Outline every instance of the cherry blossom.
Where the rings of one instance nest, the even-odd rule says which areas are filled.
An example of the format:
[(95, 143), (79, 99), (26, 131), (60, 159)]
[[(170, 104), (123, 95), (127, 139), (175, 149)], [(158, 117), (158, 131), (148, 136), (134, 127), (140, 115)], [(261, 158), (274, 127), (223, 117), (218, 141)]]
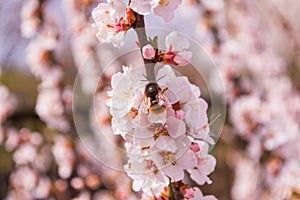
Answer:
[(136, 12), (142, 15), (148, 15), (151, 10), (153, 14), (158, 16), (162, 17), (165, 22), (169, 22), (172, 21), (175, 15), (174, 13), (175, 11), (182, 2), (182, 0), (144, 0), (140, 1), (136, 0), (132, 0), (130, 4), (130, 7)]
[(217, 199), (216, 197), (212, 195), (208, 195), (204, 196), (203, 193), (198, 189), (200, 188), (194, 188), (195, 191), (194, 196), (193, 198), (190, 198), (190, 200), (217, 200)]
[[(198, 140), (194, 140), (191, 136), (196, 136), (199, 138), (209, 138), (206, 112), (207, 108), (206, 102), (200, 98), (200, 92), (199, 88), (189, 82), (186, 76), (176, 76), (171, 66), (165, 65), (158, 70), (157, 77), (164, 77), (157, 83), (160, 88), (166, 88), (159, 96), (163, 110), (161, 113), (153, 113), (147, 106), (148, 101), (144, 90), (145, 83), (138, 83), (143, 76), (144, 70), (139, 68), (123, 67), (123, 73), (117, 73), (112, 76), (112, 90), (108, 92), (109, 98), (107, 104), (110, 108), (110, 112), (113, 116), (112, 121), (112, 128), (115, 134), (121, 134), (126, 141), (126, 148), (128, 155), (128, 162), (125, 166), (126, 173), (133, 179), (133, 189), (136, 191), (142, 190), (146, 196), (152, 192), (156, 195), (160, 194), (166, 186), (172, 182), (180, 181), (184, 179), (184, 170), (188, 170), (196, 181), (202, 184), (205, 182), (211, 183), (210, 179), (207, 177), (214, 169), (216, 161), (213, 156), (208, 154), (208, 145), (206, 146)], [(206, 135), (199, 135), (199, 129), (206, 124)], [(190, 111), (184, 107), (191, 107)], [(194, 122), (195, 118), (198, 122)]]
[[(135, 19), (132, 12), (130, 8), (126, 8), (123, 2), (119, 0), (115, 0), (113, 1), (108, 1), (108, 3), (99, 3), (97, 7), (92, 10), (92, 16), (95, 22), (94, 25), (98, 30), (96, 36), (100, 42), (112, 43), (116, 47), (121, 47), (123, 44), (122, 40), (126, 31), (131, 28)], [(123, 18), (126, 12), (126, 19)]]
[[(62, 131), (66, 132), (70, 127), (69, 123), (64, 115), (65, 109), (64, 111), (64, 106), (62, 101), (61, 92), (58, 88), (47, 88), (41, 87), (39, 88), (40, 92), (37, 99), (36, 107), (36, 111), (41, 118), (41, 119), (46, 121), (49, 125), (51, 127), (56, 128)], [(52, 105), (54, 106), (49, 106), (47, 107), (43, 105)]]
[(167, 35), (165, 39), (165, 43), (167, 50), (162, 56), (163, 62), (177, 65), (182, 66), (186, 65), (191, 62), (192, 52), (190, 51), (185, 50), (188, 49), (190, 45), (188, 40), (182, 36), (178, 35), (179, 34), (175, 32), (171, 32), (171, 33)]
[[(67, 195), (69, 199), (137, 199), (140, 193), (132, 194), (130, 180), (123, 174), (105, 168), (83, 152), (76, 137), (69, 138), (74, 133), (73, 125), (68, 123), (71, 103), (70, 87), (65, 85), (69, 80), (68, 72), (73, 71), (72, 62), (78, 69), (84, 62), (86, 70), (79, 70), (83, 91), (91, 94), (98, 79), (96, 71), (102, 64), (102, 54), (109, 61), (104, 52), (92, 52), (97, 45), (96, 30), (101, 42), (111, 42), (116, 46), (121, 46), (123, 37), (130, 27), (134, 28), (134, 16), (154, 14), (172, 23), (166, 25), (193, 36), (215, 62), (224, 81), (229, 111), (222, 137), (223, 141), (230, 147), (229, 156), (225, 150), (226, 162), (235, 173), (230, 195), (232, 200), (249, 199), (298, 199), (300, 195), (299, 182), (299, 129), (300, 106), (299, 83), (299, 27), (297, 19), (299, 2), (295, 1), (229, 1), (214, 0), (185, 1), (179, 8), (180, 0), (132, 0), (126, 12), (124, 3), (119, 0), (109, 1), (97, 9), (94, 27), (90, 26), (91, 10), (99, 3), (91, 0), (64, 0), (62, 5), (57, 1), (35, 0), (10, 2), (2, 1), (1, 6), (6, 12), (2, 12), (4, 40), (3, 50), (12, 53), (0, 58), (10, 60), (22, 58), (20, 47), (27, 42), (8, 33), (14, 26), (13, 17), (16, 13), (20, 13), (20, 34), (28, 40), (27, 65), (37, 81), (40, 81), (37, 92), (36, 110), (24, 108), (28, 111), (37, 113), (39, 118), (28, 115), (23, 124), (23, 101), (18, 108), (16, 98), (20, 96), (6, 75), (1, 80), (5, 86), (0, 85), (0, 140), (5, 156), (10, 156), (12, 166), (4, 175), (8, 183), (2, 184), (0, 199), (54, 199), (61, 195)], [(128, 162), (125, 167), (128, 174), (133, 180), (135, 191), (143, 190), (145, 199), (168, 199), (168, 191), (166, 187), (171, 184), (168, 178), (178, 179), (182, 177), (182, 171), (190, 171), (191, 176), (198, 183), (210, 182), (208, 175), (214, 169), (215, 161), (208, 153), (206, 142), (215, 142), (209, 137), (210, 125), (206, 113), (208, 109), (207, 103), (201, 98), (206, 96), (185, 77), (175, 75), (171, 67), (157, 66), (156, 82), (161, 89), (168, 88), (163, 94), (166, 100), (159, 108), (165, 111), (158, 115), (152, 114), (144, 98), (144, 88), (147, 83), (142, 81), (145, 71), (134, 73), (130, 71), (120, 83), (115, 86), (110, 94), (111, 101), (110, 108), (97, 107), (96, 112), (101, 114), (93, 118), (95, 124), (100, 121), (105, 124), (105, 133), (111, 134), (109, 109), (113, 111), (112, 126), (114, 133), (122, 135), (128, 146)], [(191, 55), (186, 44), (179, 37), (166, 44), (165, 51), (150, 43), (143, 48), (143, 57), (149, 62), (163, 62), (167, 64), (181, 66), (188, 64), (191, 60)], [(163, 161), (161, 154), (181, 159), (177, 154), (178, 150), (184, 149), (177, 141), (184, 137), (188, 137), (187, 154), (184, 159), (196, 158), (196, 165), (189, 169), (185, 169), (181, 162), (175, 168), (168, 161), (166, 166), (158, 168)], [(113, 74), (121, 68), (121, 62), (117, 61), (116, 67), (110, 67), (105, 73), (98, 89), (102, 91), (102, 98), (96, 99), (97, 103), (105, 101), (107, 88)], [(106, 156), (121, 165), (121, 155), (113, 151), (94, 127), (96, 143), (105, 150)], [(180, 191), (186, 199), (216, 199), (211, 196), (204, 196), (198, 188), (187, 187)], [(35, 133), (14, 127), (27, 125), (32, 122), (41, 133)], [(145, 16), (146, 24), (159, 25), (157, 19)], [(12, 49), (6, 39), (11, 37), (20, 44)], [(59, 142), (55, 135), (61, 135), (61, 130), (69, 142)], [(114, 145), (123, 145), (117, 135), (111, 135)], [(4, 61), (0, 64), (5, 74), (11, 66)], [(6, 4), (15, 4), (13, 11), (7, 10)], [(215, 84), (214, 77), (209, 77), (209, 84)], [(129, 80), (133, 80), (123, 88), (119, 86)], [(91, 54), (93, 58), (85, 62), (86, 57)], [(71, 174), (66, 180), (61, 174)], [(125, 63), (133, 63), (130, 57)], [(267, 15), (262, 14), (259, 10), (263, 10)], [(109, 54), (115, 53), (109, 50)]]
[(52, 149), (52, 151), (56, 161), (58, 164), (59, 165), (58, 172), (60, 176), (61, 177), (65, 179), (70, 177), (71, 175), (75, 160), (75, 156), (73, 151), (72, 150), (72, 145), (70, 141), (68, 141), (68, 138), (67, 138), (62, 135), (61, 136), (57, 136), (55, 139), (55, 144)]
[(153, 162), (149, 156), (150, 155), (145, 154), (135, 147), (133, 147), (130, 143), (126, 143), (126, 146), (128, 154), (129, 159), (127, 165), (125, 165), (125, 169), (128, 175), (133, 179), (133, 183), (132, 187), (135, 191), (139, 191), (141, 190), (146, 193), (145, 194), (149, 193), (151, 197), (151, 192), (158, 194), (163, 191), (161, 189), (168, 185), (168, 179), (158, 168), (154, 161)]
[(182, 0), (154, 0), (153, 3), (153, 12), (154, 14), (159, 16), (163, 18), (165, 22), (169, 22), (175, 17), (174, 12), (180, 4), (181, 4)]
[(43, 10), (41, 6), (42, 3), (37, 0), (28, 0), (23, 6), (21, 10), (21, 18), (22, 22), (20, 26), (22, 36), (26, 38), (29, 38), (35, 35), (38, 30), (39, 30), (42, 24), (42, 20), (41, 18)]
[(188, 169), (188, 171), (191, 175), (191, 178), (195, 181), (200, 185), (202, 185), (206, 182), (210, 184), (212, 182), (208, 177), (208, 175), (214, 171), (216, 164), (216, 160), (212, 155), (208, 154), (208, 144), (204, 142), (200, 141), (195, 141), (194, 143), (193, 150), (197, 152), (195, 154), (197, 158), (197, 166), (192, 169)]
[(158, 49), (153, 49), (155, 48), (151, 45), (158, 45), (156, 44), (152, 44), (158, 42), (154, 40), (148, 42), (151, 43), (151, 44), (148, 44), (142, 48), (143, 57), (146, 59), (153, 60), (160, 62), (163, 62), (167, 64), (171, 64), (180, 66), (184, 66), (190, 63), (192, 58), (192, 53), (193, 52), (185, 50), (189, 48), (190, 44), (189, 45), (189, 40), (180, 35), (179, 36), (177, 32), (172, 32), (166, 36), (165, 39), (165, 45), (167, 50), (163, 51)]
[(153, 0), (132, 0), (130, 4), (130, 7), (136, 12), (143, 15), (149, 14), (151, 10), (153, 2)]
[(171, 178), (171, 181), (175, 181), (175, 182), (183, 179), (184, 177), (184, 169), (188, 169), (192, 168), (196, 166), (196, 158), (193, 152), (194, 151), (189, 150), (188, 148), (190, 144), (190, 140), (185, 136), (181, 136), (183, 137), (180, 137), (175, 140), (176, 148), (175, 152), (167, 151), (169, 150), (161, 150), (157, 151), (150, 155), (152, 159), (162, 171), (164, 174)]

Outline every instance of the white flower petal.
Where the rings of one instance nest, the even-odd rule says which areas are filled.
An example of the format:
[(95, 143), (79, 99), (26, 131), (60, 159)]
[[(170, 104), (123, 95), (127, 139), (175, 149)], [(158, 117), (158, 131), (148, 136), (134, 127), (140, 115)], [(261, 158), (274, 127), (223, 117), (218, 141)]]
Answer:
[(177, 149), (176, 145), (174, 141), (171, 137), (167, 136), (159, 136), (157, 140), (155, 141), (157, 148), (161, 149), (162, 150), (173, 152), (175, 152)]
[(178, 119), (174, 117), (169, 117), (166, 122), (167, 128), (169, 134), (172, 138), (176, 138), (180, 136), (185, 134), (186, 130), (185, 123), (181, 120)]
[(172, 182), (174, 181), (176, 182), (182, 180), (183, 180), (184, 176), (184, 171), (179, 167), (175, 165), (171, 165), (167, 167), (162, 169), (163, 172), (169, 177), (170, 177)]

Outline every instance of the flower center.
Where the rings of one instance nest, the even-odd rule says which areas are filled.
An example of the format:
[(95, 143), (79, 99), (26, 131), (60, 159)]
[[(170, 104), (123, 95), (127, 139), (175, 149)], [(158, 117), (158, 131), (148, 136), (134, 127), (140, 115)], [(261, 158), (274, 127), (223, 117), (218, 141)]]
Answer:
[(151, 160), (145, 160), (146, 166), (145, 165), (145, 170), (147, 173), (152, 172), (156, 175), (158, 173), (158, 169), (154, 162)]
[(156, 124), (154, 128), (154, 139), (156, 140), (160, 135), (169, 136), (169, 134), (167, 130), (164, 125), (160, 124)]
[(163, 164), (166, 165), (170, 163), (173, 165), (177, 165), (177, 160), (176, 162), (175, 154), (169, 151), (163, 151), (159, 152), (159, 155), (162, 156), (163, 160)]

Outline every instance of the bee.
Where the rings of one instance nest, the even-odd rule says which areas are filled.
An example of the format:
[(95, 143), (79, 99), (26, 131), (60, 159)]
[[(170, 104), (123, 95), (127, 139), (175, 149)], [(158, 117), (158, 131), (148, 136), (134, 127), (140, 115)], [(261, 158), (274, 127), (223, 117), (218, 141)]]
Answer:
[(144, 96), (145, 94), (145, 102), (149, 113), (155, 114), (159, 114), (165, 111), (166, 109), (164, 103), (166, 100), (166, 98), (164, 94), (163, 94), (168, 88), (161, 89), (156, 82), (149, 82), (145, 87)]

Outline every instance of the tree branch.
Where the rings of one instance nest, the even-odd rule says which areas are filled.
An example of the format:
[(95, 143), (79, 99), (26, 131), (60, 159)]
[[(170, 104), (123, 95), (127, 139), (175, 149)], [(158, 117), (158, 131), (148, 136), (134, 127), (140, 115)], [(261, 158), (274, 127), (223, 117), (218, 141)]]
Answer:
[[(133, 28), (134, 28), (135, 31), (137, 35), (141, 52), (142, 55), (142, 48), (146, 45), (148, 44), (147, 36), (145, 27), (144, 16), (134, 12), (134, 13), (136, 20)], [(143, 57), (144, 65), (145, 63), (146, 77), (149, 82), (156, 82), (155, 74), (154, 69), (156, 63), (150, 60), (144, 59)]]

